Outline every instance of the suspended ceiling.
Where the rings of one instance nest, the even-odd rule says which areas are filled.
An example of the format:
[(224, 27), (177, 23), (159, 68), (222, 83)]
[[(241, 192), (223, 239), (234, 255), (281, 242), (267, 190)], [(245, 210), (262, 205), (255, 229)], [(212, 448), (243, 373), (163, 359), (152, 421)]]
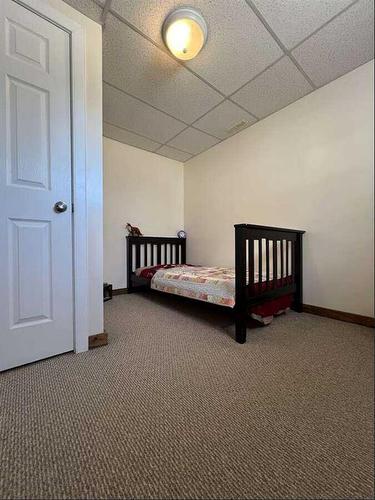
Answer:
[[(104, 136), (184, 162), (342, 75), (374, 58), (374, 0), (192, 0), (187, 3), (177, 0), (65, 0), (69, 4), (103, 26), (103, 100)], [(167, 14), (179, 6), (192, 6), (201, 12), (208, 25), (208, 39), (206, 45), (196, 59), (182, 63), (169, 54), (162, 41), (161, 28)]]

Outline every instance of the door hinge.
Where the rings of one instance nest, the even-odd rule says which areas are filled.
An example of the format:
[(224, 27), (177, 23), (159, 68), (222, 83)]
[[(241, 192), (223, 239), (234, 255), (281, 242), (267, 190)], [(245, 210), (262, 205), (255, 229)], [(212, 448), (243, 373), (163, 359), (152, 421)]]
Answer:
[(74, 213), (74, 203), (71, 204), (72, 209), (72, 213)]

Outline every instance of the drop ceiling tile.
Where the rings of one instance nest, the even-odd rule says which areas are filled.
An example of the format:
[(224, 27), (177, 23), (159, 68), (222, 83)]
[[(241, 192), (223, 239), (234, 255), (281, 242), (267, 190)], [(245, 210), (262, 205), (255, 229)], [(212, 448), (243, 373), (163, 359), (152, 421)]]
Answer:
[(115, 126), (108, 123), (103, 123), (103, 135), (108, 138), (142, 149), (149, 151), (155, 151), (160, 145), (160, 144), (152, 140), (133, 133)]
[[(254, 117), (238, 106), (230, 101), (226, 100), (215, 108), (207, 113), (206, 115), (194, 123), (194, 127), (220, 138), (224, 139), (245, 128), (251, 125), (257, 121)], [(246, 122), (237, 130), (230, 130), (235, 126), (242, 122)]]
[(178, 148), (180, 150), (193, 154), (198, 154), (204, 151), (214, 145), (221, 141), (205, 133), (192, 128), (188, 128), (182, 132), (175, 138), (168, 142), (168, 145)]
[(63, 0), (68, 4), (88, 17), (98, 23), (101, 23), (102, 8), (98, 5), (92, 0)]
[(156, 153), (181, 162), (185, 162), (193, 156), (191, 154), (177, 150), (177, 149), (167, 146), (162, 146)]
[(354, 0), (256, 0), (252, 0), (255, 5), (273, 30), (286, 47), (290, 49), (295, 46), (301, 41), (349, 5)]
[(103, 37), (103, 79), (114, 85), (181, 120), (190, 123), (221, 101), (223, 97), (150, 42), (109, 13), (107, 19)]
[(195, 8), (203, 14), (208, 26), (208, 39), (206, 45), (196, 59), (185, 63), (190, 68), (226, 95), (233, 92), (260, 72), (282, 55), (282, 51), (257, 17), (244, 0), (192, 0), (187, 3), (181, 0), (112, 0), (112, 8), (119, 14), (160, 45), (163, 44), (161, 29), (164, 20), (169, 12), (180, 6), (188, 5)]
[(149, 138), (154, 141), (161, 143), (165, 142), (185, 128), (184, 124), (178, 121), (124, 93), (104, 83), (103, 88), (103, 117), (104, 121)]
[(323, 85), (367, 62), (374, 58), (374, 0), (361, 0), (336, 18), (294, 50), (292, 53), (296, 59), (315, 84), (319, 86)]
[(284, 107), (312, 91), (313, 90), (311, 86), (300, 72), (286, 55), (278, 62), (232, 96), (232, 99), (260, 118), (262, 118)]

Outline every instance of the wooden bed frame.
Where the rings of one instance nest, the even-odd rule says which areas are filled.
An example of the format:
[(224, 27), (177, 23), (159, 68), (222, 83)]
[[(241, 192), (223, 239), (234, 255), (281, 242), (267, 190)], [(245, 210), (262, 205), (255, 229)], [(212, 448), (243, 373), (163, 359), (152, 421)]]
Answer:
[[(302, 285), (303, 281), (302, 256), (302, 238), (305, 231), (249, 224), (236, 224), (235, 229), (235, 306), (233, 310), (234, 316), (236, 341), (243, 344), (246, 340), (246, 327), (249, 307), (286, 295), (293, 295), (293, 309), (298, 312), (302, 312)], [(141, 237), (127, 236), (127, 267), (128, 289), (129, 293), (150, 287), (150, 280), (139, 277), (134, 272), (137, 268), (162, 264), (186, 264), (186, 240), (172, 237)], [(261, 269), (267, 280), (257, 283), (254, 279), (256, 269)], [(269, 278), (272, 270), (272, 280)]]

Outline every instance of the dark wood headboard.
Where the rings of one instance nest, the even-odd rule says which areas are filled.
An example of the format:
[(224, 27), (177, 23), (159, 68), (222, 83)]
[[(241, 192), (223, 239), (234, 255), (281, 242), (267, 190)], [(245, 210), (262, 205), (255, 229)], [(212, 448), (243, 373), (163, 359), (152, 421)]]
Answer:
[(137, 268), (162, 264), (186, 264), (186, 239), (173, 237), (159, 237), (143, 236), (139, 237), (133, 236), (127, 236), (127, 277), (128, 289), (131, 288), (132, 278), (133, 273)]

